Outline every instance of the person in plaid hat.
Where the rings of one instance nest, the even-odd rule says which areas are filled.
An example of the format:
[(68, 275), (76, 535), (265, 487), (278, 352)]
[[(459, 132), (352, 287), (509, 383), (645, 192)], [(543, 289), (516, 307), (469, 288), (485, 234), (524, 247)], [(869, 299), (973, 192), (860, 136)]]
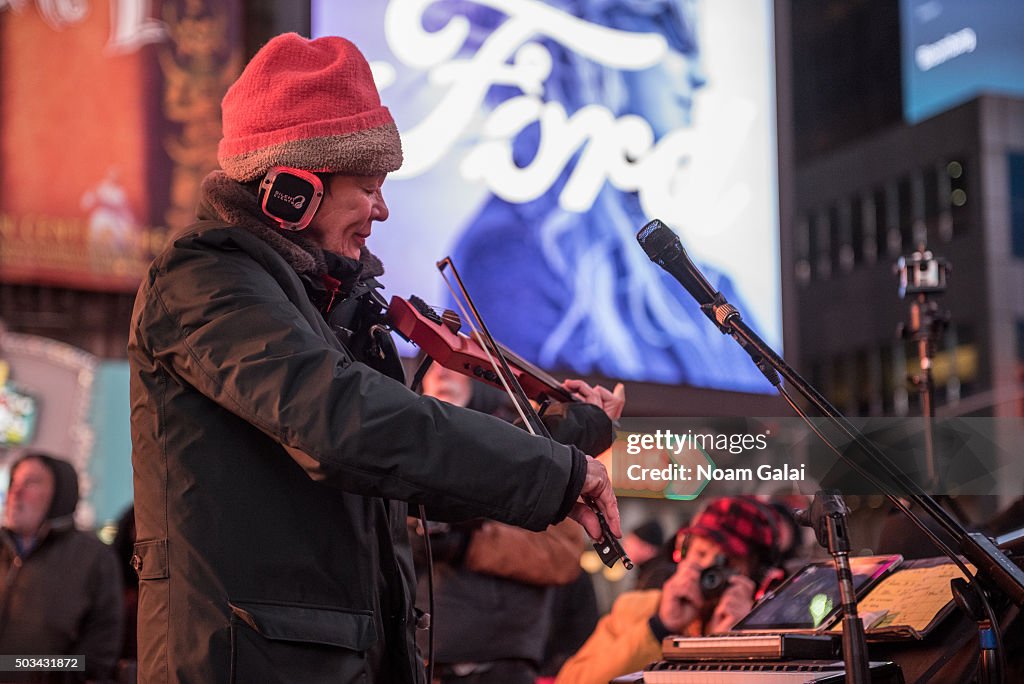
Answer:
[[(578, 448), (535, 437), (501, 420), (413, 393), (404, 386), (402, 366), (391, 340), (377, 276), (384, 270), (365, 246), (377, 224), (389, 218), (381, 185), (403, 161), (399, 133), (373, 82), (370, 66), (354, 44), (338, 36), (315, 39), (284, 33), (259, 49), (222, 101), (223, 135), (218, 152), (221, 168), (203, 180), (197, 222), (175, 235), (152, 264), (136, 297), (129, 340), (137, 540), (132, 561), (140, 579), (138, 618), (138, 681), (420, 683), (425, 675), (415, 646), (414, 579), (406, 528), (407, 503), (424, 504), (438, 519), (488, 518), (538, 531), (571, 516), (596, 538), (603, 536), (596, 516), (577, 497), (593, 497), (615, 535), (621, 535), (615, 498), (605, 468)], [(579, 387), (595, 397), (584, 409), (611, 441), (612, 426), (595, 388)]]
[[(748, 495), (714, 499), (676, 537), (676, 572), (658, 589), (625, 592), (616, 600), (609, 614), (603, 617), (586, 644), (562, 667), (555, 684), (603, 684), (616, 677), (639, 670), (651, 662), (661, 660), (661, 641), (671, 634), (698, 636), (727, 631), (751, 609), (758, 581), (776, 557), (776, 538), (774, 518), (767, 505)], [(702, 572), (714, 566), (717, 572), (705, 574), (702, 588)]]

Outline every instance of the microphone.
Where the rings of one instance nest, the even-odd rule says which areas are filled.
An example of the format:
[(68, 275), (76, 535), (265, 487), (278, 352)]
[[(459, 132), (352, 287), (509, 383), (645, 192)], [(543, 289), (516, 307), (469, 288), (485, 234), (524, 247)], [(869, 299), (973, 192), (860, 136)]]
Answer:
[(637, 234), (637, 241), (651, 260), (659, 265), (681, 284), (700, 305), (705, 314), (717, 325), (721, 328), (724, 322), (716, 319), (715, 309), (723, 305), (728, 306), (722, 295), (709, 283), (687, 254), (676, 234), (658, 219), (654, 219), (644, 226)]
[(739, 311), (722, 296), (708, 281), (688, 256), (677, 235), (657, 218), (644, 226), (637, 234), (637, 241), (651, 260), (660, 266), (682, 285), (697, 302), (700, 308), (722, 333), (731, 335), (751, 357), (757, 367), (771, 384), (777, 387), (781, 384), (778, 374), (759, 351), (750, 345), (743, 336), (737, 333), (737, 328), (746, 329)]

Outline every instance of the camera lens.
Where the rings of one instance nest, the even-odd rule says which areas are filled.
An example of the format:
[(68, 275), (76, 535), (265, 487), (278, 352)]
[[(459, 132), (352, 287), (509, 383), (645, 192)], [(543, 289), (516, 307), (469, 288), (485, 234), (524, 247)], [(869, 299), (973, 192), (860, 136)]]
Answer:
[(724, 582), (723, 572), (717, 568), (708, 568), (701, 572), (700, 581), (701, 589), (705, 594), (718, 590)]
[(699, 586), (705, 601), (716, 600), (724, 591), (728, 584), (729, 578), (737, 572), (727, 567), (717, 566), (712, 566), (701, 571), (699, 582)]

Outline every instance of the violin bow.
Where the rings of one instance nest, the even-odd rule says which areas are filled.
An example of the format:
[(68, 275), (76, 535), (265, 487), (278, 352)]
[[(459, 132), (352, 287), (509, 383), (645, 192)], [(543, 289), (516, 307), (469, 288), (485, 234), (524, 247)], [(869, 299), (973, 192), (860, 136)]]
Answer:
[[(468, 292), (451, 258), (447, 256), (436, 264), (464, 320), (469, 324), (521, 417), (531, 434), (551, 438), (550, 432), (529, 400), (525, 392), (510, 368), (500, 346), (490, 332)], [(605, 517), (591, 497), (583, 497), (583, 501), (597, 517), (602, 531), (602, 539), (594, 542), (593, 546), (604, 564), (611, 569), (619, 558), (627, 570), (632, 569), (633, 564), (619, 542), (612, 533)], [(458, 287), (458, 293), (446, 274), (448, 268)], [(468, 313), (463, 301), (470, 308)]]

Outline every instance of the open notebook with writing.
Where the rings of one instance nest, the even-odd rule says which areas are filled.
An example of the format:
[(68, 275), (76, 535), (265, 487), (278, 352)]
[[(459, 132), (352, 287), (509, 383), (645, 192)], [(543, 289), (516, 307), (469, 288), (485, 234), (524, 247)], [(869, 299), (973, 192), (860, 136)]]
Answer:
[[(931, 558), (903, 562), (896, 570), (883, 578), (858, 602), (858, 613), (864, 621), (866, 633), (869, 639), (881, 640), (911, 638), (923, 639), (956, 607), (950, 588), (950, 580), (963, 575), (959, 568), (947, 558)], [(843, 627), (840, 620), (830, 631), (840, 633)], [(968, 563), (968, 568), (974, 573), (974, 567)]]

